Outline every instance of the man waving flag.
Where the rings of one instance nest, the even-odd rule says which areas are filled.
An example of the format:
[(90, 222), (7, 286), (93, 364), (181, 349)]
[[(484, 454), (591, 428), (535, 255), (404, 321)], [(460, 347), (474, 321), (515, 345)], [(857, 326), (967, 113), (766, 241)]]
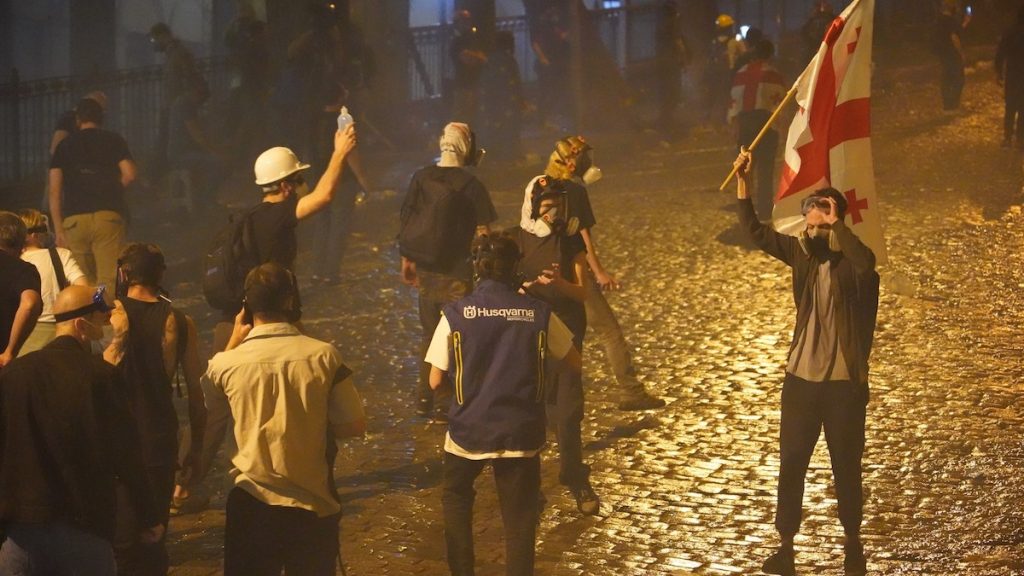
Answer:
[(801, 201), (815, 190), (827, 187), (837, 188), (848, 201), (848, 224), (859, 238), (873, 250), (879, 265), (886, 262), (885, 243), (881, 225), (881, 214), (875, 187), (870, 136), (870, 101), (874, 0), (853, 0), (829, 28), (817, 53), (796, 83), (796, 98), (799, 108), (790, 127), (785, 152), (785, 162), (773, 212), (775, 227), (781, 232), (795, 232), (804, 226), (801, 210)]

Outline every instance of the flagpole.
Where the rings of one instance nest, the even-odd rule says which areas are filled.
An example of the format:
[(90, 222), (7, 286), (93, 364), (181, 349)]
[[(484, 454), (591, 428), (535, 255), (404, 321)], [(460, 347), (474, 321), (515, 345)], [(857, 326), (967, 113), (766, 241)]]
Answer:
[[(747, 148), (748, 151), (753, 151), (775, 122), (785, 106), (792, 100), (796, 93), (804, 75), (811, 66), (808, 66), (792, 86), (755, 138)], [(736, 175), (738, 170), (738, 166), (734, 166), (725, 180), (720, 186), (719, 191), (724, 191)]]

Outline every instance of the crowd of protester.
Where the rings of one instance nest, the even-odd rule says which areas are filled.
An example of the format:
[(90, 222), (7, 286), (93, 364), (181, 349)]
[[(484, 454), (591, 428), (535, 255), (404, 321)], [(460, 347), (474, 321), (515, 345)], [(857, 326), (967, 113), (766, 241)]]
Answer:
[[(219, 313), (210, 359), (200, 357), (197, 324), (172, 303), (163, 287), (166, 260), (159, 245), (126, 241), (125, 190), (137, 177), (136, 159), (122, 136), (103, 128), (107, 97), (91, 92), (60, 120), (53, 137), (45, 212), (0, 213), (0, 574), (166, 574), (171, 563), (164, 542), (170, 513), (207, 505), (203, 486), (229, 429), (238, 448), (231, 456), (234, 486), (226, 498), (224, 574), (335, 574), (341, 505), (332, 479), (338, 441), (363, 435), (368, 417), (353, 374), (335, 346), (304, 334), (299, 284), (295, 275), (299, 223), (316, 217), (320, 233), (313, 281), (335, 285), (357, 194), (369, 187), (353, 125), (336, 128), (339, 107), (359, 111), (373, 64), (352, 21), (320, 4), (310, 14), (310, 28), (289, 45), (281, 82), (275, 83), (266, 64), (266, 25), (244, 10), (228, 29), (233, 72), (230, 127), (241, 148), (227, 151), (205, 133), (198, 114), (210, 93), (190, 54), (165, 24), (152, 27), (152, 43), (166, 55), (160, 146), (150, 167), (190, 171), (210, 204), (231, 162), (250, 161), (260, 198), (225, 229), (226, 266), (206, 296)], [(453, 574), (473, 574), (473, 483), (488, 463), (493, 470), (505, 529), (508, 574), (532, 574), (537, 522), (547, 502), (540, 489), (540, 457), (550, 429), (557, 443), (560, 479), (582, 515), (597, 515), (602, 508), (581, 449), (585, 396), (581, 362), (588, 325), (607, 353), (620, 410), (652, 410), (665, 406), (640, 380), (627, 341), (605, 294), (620, 287), (598, 251), (588, 188), (601, 178), (592, 142), (579, 135), (555, 140), (542, 171), (526, 183), (517, 226), (503, 231), (486, 183), (472, 170), (483, 156), (476, 125), (506, 160), (520, 158), (519, 119), (531, 106), (522, 95), (512, 36), (499, 33), (488, 51), (468, 11), (454, 15), (452, 117), (438, 138), (438, 161), (413, 173), (399, 215), (400, 281), (416, 289), (422, 332), (413, 416), (445, 426), (442, 502), (447, 559)], [(786, 368), (777, 525), (783, 545), (763, 566), (771, 574), (791, 574), (804, 474), (820, 428), (845, 441), (831, 446), (846, 544), (845, 574), (864, 574), (860, 476), (868, 359), (878, 295), (873, 255), (843, 223), (845, 199), (830, 189), (816, 191), (802, 209), (807, 226), (801, 238), (783, 237), (769, 227), (777, 136), (771, 132), (752, 157), (745, 149), (738, 158), (740, 222), (759, 249), (793, 267), (799, 323)], [(731, 124), (738, 148), (746, 148), (786, 91), (773, 64), (774, 45), (754, 28), (738, 36), (731, 16), (718, 16), (704, 73), (707, 122)], [(658, 14), (658, 117), (669, 124), (680, 102), (679, 83), (692, 58), (674, 2), (665, 2)], [(541, 84), (566, 87), (570, 50), (566, 12), (547, 8), (534, 22), (532, 45)], [(1006, 141), (1019, 143), (1018, 75), (1019, 24), (1000, 46), (1000, 78), (1007, 82)], [(553, 120), (572, 113), (567, 89), (541, 91), (539, 117)], [(834, 13), (821, 1), (804, 28), (810, 57)], [(959, 51), (956, 10), (949, 8), (940, 37)], [(959, 98), (955, 71), (943, 72), (947, 107)], [(265, 111), (291, 103), (297, 114), (265, 123)], [(174, 396), (187, 398), (187, 427), (180, 422)], [(281, 90), (289, 79), (302, 89)]]

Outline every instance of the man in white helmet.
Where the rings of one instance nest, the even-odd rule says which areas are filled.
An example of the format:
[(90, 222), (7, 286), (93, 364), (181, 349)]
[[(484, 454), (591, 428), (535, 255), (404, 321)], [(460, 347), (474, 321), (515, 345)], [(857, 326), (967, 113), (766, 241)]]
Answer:
[[(342, 131), (336, 131), (334, 138), (334, 150), (316, 187), (311, 191), (301, 174), (311, 166), (300, 161), (292, 151), (285, 147), (274, 147), (263, 152), (257, 159), (254, 166), (255, 183), (262, 188), (263, 201), (245, 216), (250, 219), (256, 254), (260, 263), (274, 262), (293, 271), (297, 252), (296, 226), (299, 222), (319, 212), (330, 205), (338, 188), (346, 157), (356, 146), (356, 134), (353, 124)], [(223, 439), (229, 419), (229, 412), (222, 410), (209, 412), (199, 469), (193, 472), (192, 485), (198, 485), (208, 471)], [(225, 350), (234, 325), (234, 319), (240, 308), (233, 310), (222, 310), (223, 314), (214, 331), (214, 353)], [(191, 495), (183, 486), (177, 486), (175, 492), (174, 509), (191, 508), (188, 501)]]

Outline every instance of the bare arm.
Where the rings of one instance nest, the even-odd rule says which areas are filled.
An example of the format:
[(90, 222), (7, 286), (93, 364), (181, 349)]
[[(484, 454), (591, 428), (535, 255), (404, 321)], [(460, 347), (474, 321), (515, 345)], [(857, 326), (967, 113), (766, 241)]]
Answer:
[(432, 390), (437, 390), (447, 383), (447, 379), (445, 377), (446, 372), (440, 369), (435, 366), (431, 366), (429, 377), (429, 384)]
[(591, 231), (588, 227), (580, 230), (580, 233), (586, 247), (586, 260), (596, 278), (598, 285), (604, 290), (615, 290), (620, 288), (616, 278), (604, 268), (599, 259)]
[(5, 366), (16, 357), (25, 341), (33, 329), (42, 310), (42, 303), (40, 294), (35, 290), (22, 290), (18, 307), (11, 327), (10, 336), (5, 349), (0, 355), (0, 368)]
[(115, 366), (119, 365), (123, 358), (126, 351), (126, 343), (129, 326), (127, 315), (120, 300), (114, 300), (114, 309), (111, 311), (110, 322), (113, 332), (113, 337), (103, 353), (103, 357), (105, 361)]
[(335, 195), (342, 172), (345, 159), (355, 145), (355, 130), (354, 125), (350, 125), (345, 131), (336, 131), (334, 141), (334, 151), (323, 174), (312, 192), (304, 197), (299, 199), (296, 208), (296, 219), (302, 220), (316, 213), (329, 205)]
[(137, 171), (135, 163), (131, 160), (125, 159), (118, 163), (121, 175), (121, 183), (124, 188), (126, 188), (133, 182), (134, 182), (137, 176)]

